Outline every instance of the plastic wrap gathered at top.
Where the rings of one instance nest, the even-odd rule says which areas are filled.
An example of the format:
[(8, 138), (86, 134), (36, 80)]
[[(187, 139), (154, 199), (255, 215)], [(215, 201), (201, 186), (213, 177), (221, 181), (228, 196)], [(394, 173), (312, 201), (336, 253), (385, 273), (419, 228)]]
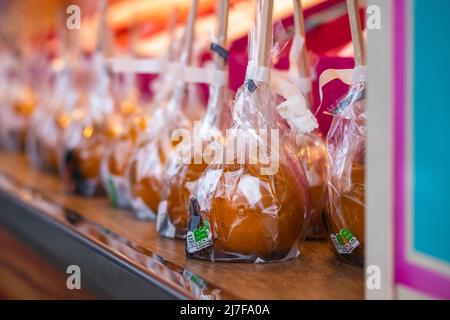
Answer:
[(280, 97), (276, 95), (266, 81), (257, 81), (249, 71), (271, 71), (267, 68), (258, 69), (259, 32), (263, 30), (261, 23), (261, 8), (258, 6), (257, 23), (250, 33), (249, 56), (249, 64), (246, 83), (237, 92), (233, 108), (233, 125), (226, 135), (223, 149), (216, 149), (215, 158), (199, 179), (190, 197), (189, 206), (188, 232), (186, 239), (186, 250), (188, 257), (218, 261), (269, 262), (293, 258), (299, 256), (299, 242), (304, 238), (308, 220), (307, 211), (308, 203), (306, 174), (297, 157), (294, 136), (286, 121), (280, 116), (277, 107)]
[(70, 99), (66, 99), (64, 108), (65, 113), (60, 116), (60, 121), (64, 128), (61, 140), (61, 145), (58, 149), (60, 153), (58, 157), (60, 173), (67, 191), (89, 197), (103, 192), (101, 180), (101, 161), (109, 141), (114, 135), (114, 130), (109, 127), (107, 119), (113, 111), (113, 102), (110, 92), (110, 85), (104, 58), (101, 53), (97, 53), (87, 60), (82, 58), (80, 70), (74, 73), (73, 80), (74, 87)]
[(344, 261), (359, 265), (364, 264), (364, 225), (365, 203), (365, 139), (366, 135), (365, 82), (360, 82), (352, 85), (347, 95), (333, 110), (334, 118), (327, 138), (328, 144), (328, 172), (326, 218), (329, 238), (334, 246), (337, 256)]
[[(306, 235), (308, 239), (318, 239), (326, 237), (326, 229), (322, 213), (325, 196), (324, 194), (327, 174), (327, 155), (325, 142), (319, 130), (308, 133), (297, 133), (296, 138), (297, 154), (305, 170), (308, 183), (308, 214), (310, 217), (310, 223)], [(305, 44), (305, 39), (296, 31), (293, 41), (290, 54), (290, 68), (288, 74), (291, 81), (299, 86), (300, 90), (305, 94), (309, 106), (311, 106), (312, 98), (311, 82), (315, 72), (315, 67), (312, 63), (315, 57), (305, 58), (301, 55), (307, 55)], [(303, 68), (308, 68), (308, 72), (304, 72), (310, 75), (310, 78), (305, 78), (300, 75), (299, 71), (301, 62), (306, 64)]]
[(115, 111), (108, 119), (109, 126), (114, 130), (114, 136), (111, 140), (103, 157), (101, 167), (102, 179), (104, 188), (112, 205), (119, 208), (127, 209), (131, 206), (130, 202), (129, 189), (125, 175), (129, 160), (138, 137), (139, 133), (146, 129), (149, 119), (150, 110), (143, 109), (137, 88), (135, 76), (131, 74), (122, 74), (113, 76), (113, 88), (115, 104)]
[(29, 132), (27, 137), (26, 150), (27, 156), (31, 164), (37, 168), (52, 172), (57, 172), (58, 168), (58, 149), (60, 146), (60, 139), (63, 129), (63, 120), (61, 123), (59, 116), (64, 113), (63, 107), (65, 104), (66, 99), (70, 99), (71, 91), (70, 73), (64, 62), (61, 58), (56, 58), (49, 65), (49, 80), (47, 85), (40, 96), (39, 105), (31, 120)]
[[(138, 216), (145, 218), (151, 216), (138, 206), (139, 200), (134, 201), (134, 207), (132, 205), (131, 189), (128, 172), (131, 160), (134, 156), (138, 147), (145, 141), (158, 133), (165, 120), (161, 114), (162, 107), (166, 104), (171, 95), (176, 77), (175, 73), (167, 72), (162, 74), (151, 83), (151, 90), (155, 94), (150, 102), (142, 101), (136, 86), (137, 80), (134, 73), (120, 72), (113, 75), (113, 91), (122, 94), (115, 94), (116, 108), (113, 118), (119, 118), (121, 129), (121, 133), (109, 145), (102, 162), (102, 175), (104, 187), (113, 206), (126, 209), (134, 208)], [(169, 27), (170, 41), (164, 61), (168, 63), (178, 58), (180, 41), (174, 31), (173, 24)], [(156, 116), (152, 117), (155, 111)]]
[[(208, 144), (216, 142), (222, 142), (225, 136), (225, 130), (228, 126), (230, 121), (229, 106), (229, 92), (227, 88), (227, 81), (214, 81), (210, 84), (209, 91), (209, 97), (207, 109), (203, 121), (193, 128), (193, 136), (189, 139), (184, 140), (177, 146), (173, 156), (169, 161), (164, 179), (165, 181), (161, 201), (158, 208), (157, 223), (157, 229), (160, 235), (171, 238), (185, 238), (187, 230), (187, 226), (189, 205), (189, 196), (202, 173), (206, 170), (208, 163), (204, 161), (203, 154), (204, 148), (207, 148)], [(227, 71), (221, 71), (215, 70), (223, 75), (227, 75)], [(218, 58), (225, 60), (224, 63), (226, 65), (226, 58)], [(226, 50), (222, 48), (219, 50)]]
[(180, 141), (172, 140), (172, 134), (174, 130), (191, 130), (194, 121), (202, 119), (204, 107), (199, 95), (197, 84), (186, 84), (181, 72), (181, 68), (189, 64), (191, 60), (191, 48), (183, 47), (180, 52), (178, 63), (162, 77), (161, 86), (157, 88), (155, 100), (152, 104), (154, 109), (148, 129), (140, 135), (137, 147), (133, 151), (126, 174), (129, 185), (131, 205), (136, 216), (141, 219), (155, 219), (161, 199), (163, 190), (166, 169), (168, 163)]
[(188, 117), (185, 111), (190, 108), (201, 109), (201, 102), (195, 87), (190, 85), (185, 89), (185, 83), (175, 83), (174, 91), (171, 98), (155, 110), (152, 114), (150, 126), (139, 138), (138, 145), (134, 151), (129, 163), (127, 174), (127, 178), (130, 184), (131, 202), (133, 210), (139, 218), (146, 219), (151, 219), (155, 218), (161, 198), (165, 175), (166, 167), (170, 158), (173, 156), (178, 141), (172, 141), (172, 131), (178, 129), (185, 129), (190, 130), (194, 120), (198, 120), (200, 117), (192, 119)]
[(4, 66), (5, 72), (5, 79), (6, 83), (5, 88), (8, 91), (3, 94), (2, 105), (0, 109), (0, 145), (7, 150), (14, 151), (22, 151), (25, 147), (31, 117), (36, 108), (37, 102), (36, 93), (32, 85), (25, 58), (23, 57), (11, 57), (10, 63)]
[(325, 189), (327, 178), (327, 158), (326, 145), (322, 136), (317, 130), (311, 133), (302, 134), (296, 135), (296, 152), (305, 170), (308, 186), (308, 213), (310, 220), (306, 235), (308, 239), (322, 239), (326, 237), (326, 228), (323, 217), (323, 213), (325, 196)]

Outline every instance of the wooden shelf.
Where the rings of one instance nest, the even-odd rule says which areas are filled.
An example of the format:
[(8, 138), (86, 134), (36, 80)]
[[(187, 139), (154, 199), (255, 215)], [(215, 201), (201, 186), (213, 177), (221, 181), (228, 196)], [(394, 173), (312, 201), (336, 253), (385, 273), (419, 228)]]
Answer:
[(67, 290), (66, 285), (66, 274), (50, 264), (28, 246), (14, 236), (9, 232), (0, 226), (0, 299), (20, 299), (33, 300), (56, 299), (68, 300), (75, 299), (93, 299), (83, 287), (81, 290)]
[[(75, 235), (88, 244), (92, 250), (105, 250), (116, 263), (129, 270), (135, 270), (148, 279), (182, 298), (231, 299), (364, 299), (363, 269), (341, 263), (336, 260), (327, 242), (306, 242), (301, 248), (302, 255), (297, 259), (280, 263), (264, 264), (216, 263), (194, 260), (188, 260), (185, 256), (184, 241), (160, 238), (157, 234), (154, 223), (139, 221), (129, 212), (111, 208), (107, 199), (103, 197), (86, 199), (64, 193), (63, 186), (58, 177), (32, 169), (27, 163), (25, 156), (0, 152), (0, 191), (8, 197), (34, 209), (46, 221), (62, 227), (69, 233)], [(0, 210), (0, 224), (2, 216), (10, 214), (7, 210)], [(14, 221), (15, 216), (3, 216), (10, 221)]]

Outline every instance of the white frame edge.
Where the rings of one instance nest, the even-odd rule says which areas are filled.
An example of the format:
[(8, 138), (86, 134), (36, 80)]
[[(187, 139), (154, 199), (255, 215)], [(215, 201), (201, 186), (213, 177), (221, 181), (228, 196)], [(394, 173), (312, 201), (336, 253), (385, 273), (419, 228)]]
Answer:
[(393, 107), (392, 90), (392, 5), (391, 0), (368, 0), (368, 6), (375, 5), (380, 8), (381, 18), (381, 30), (368, 30), (368, 106), (368, 126), (366, 163), (367, 167), (366, 184), (366, 200), (367, 204), (366, 215), (366, 235), (365, 242), (366, 266), (377, 265), (381, 271), (381, 289), (370, 289), (365, 285), (365, 299), (395, 299), (394, 282), (394, 249), (393, 234), (394, 230), (392, 210), (392, 114)]

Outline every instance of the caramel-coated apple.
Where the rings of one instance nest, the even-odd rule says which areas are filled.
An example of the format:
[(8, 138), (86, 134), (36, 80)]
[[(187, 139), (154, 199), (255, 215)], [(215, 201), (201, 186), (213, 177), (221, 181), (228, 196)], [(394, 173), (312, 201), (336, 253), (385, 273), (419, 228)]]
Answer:
[[(212, 179), (208, 181), (202, 181), (201, 187), (210, 186), (196, 192), (203, 192), (211, 196), (209, 212), (209, 224), (211, 228), (214, 250), (222, 253), (263, 259), (265, 261), (272, 261), (285, 258), (292, 249), (297, 247), (299, 239), (304, 236), (305, 219), (307, 206), (306, 181), (304, 174), (293, 161), (293, 157), (286, 156), (287, 161), (281, 161), (277, 172), (272, 175), (262, 175), (262, 165), (258, 164), (230, 165), (220, 165), (214, 169), (210, 169), (203, 175), (201, 179)], [(200, 209), (196, 199), (191, 197), (191, 207)], [(198, 212), (199, 215), (204, 216), (206, 212)], [(219, 176), (218, 180), (213, 182)]]
[(364, 164), (360, 164), (354, 163), (349, 174), (345, 174), (338, 178), (334, 177), (333, 182), (334, 186), (340, 183), (341, 186), (346, 186), (344, 190), (339, 194), (335, 194), (329, 195), (329, 200), (327, 212), (327, 225), (332, 238), (333, 244), (337, 247), (338, 257), (344, 260), (355, 263), (360, 265), (364, 263), (364, 226), (365, 204), (365, 173)]

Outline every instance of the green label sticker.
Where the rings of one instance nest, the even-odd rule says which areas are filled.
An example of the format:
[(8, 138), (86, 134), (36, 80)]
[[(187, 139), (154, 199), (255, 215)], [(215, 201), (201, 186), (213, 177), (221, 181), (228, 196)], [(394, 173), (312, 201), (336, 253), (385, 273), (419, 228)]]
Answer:
[(116, 188), (114, 182), (112, 178), (109, 178), (108, 181), (108, 187), (107, 189), (110, 200), (113, 206), (116, 206), (117, 204), (117, 193)]
[(189, 253), (196, 252), (212, 245), (212, 237), (209, 222), (205, 221), (203, 226), (200, 226), (192, 231), (188, 231), (187, 236), (187, 249)]
[(344, 227), (339, 233), (331, 235), (331, 239), (338, 253), (343, 254), (349, 254), (353, 252), (360, 244), (356, 237), (353, 235), (349, 229)]
[(205, 280), (204, 280), (200, 277), (186, 270), (183, 271), (183, 276), (192, 283), (199, 287), (199, 288), (203, 289), (205, 286), (206, 285)]

